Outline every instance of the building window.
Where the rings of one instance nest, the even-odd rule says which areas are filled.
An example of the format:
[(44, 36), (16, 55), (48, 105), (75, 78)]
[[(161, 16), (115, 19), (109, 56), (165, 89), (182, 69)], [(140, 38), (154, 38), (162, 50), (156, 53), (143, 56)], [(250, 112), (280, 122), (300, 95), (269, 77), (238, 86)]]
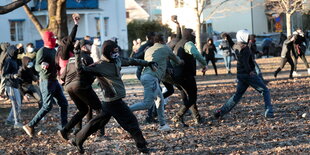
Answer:
[(126, 14), (126, 18), (130, 18), (130, 12), (127, 11)]
[(10, 25), (10, 29), (11, 41), (23, 41), (23, 24), (24, 20), (11, 20), (9, 21)]
[(99, 37), (101, 36), (100, 29), (100, 18), (98, 17), (95, 18), (96, 22), (96, 32), (97, 30), (96, 36)]
[(104, 34), (107, 38), (108, 34), (108, 27), (109, 21), (109, 17), (104, 17)]
[(211, 5), (211, 0), (207, 0), (205, 1), (207, 6), (210, 5)]
[(175, 8), (180, 8), (184, 7), (184, 0), (175, 0)]

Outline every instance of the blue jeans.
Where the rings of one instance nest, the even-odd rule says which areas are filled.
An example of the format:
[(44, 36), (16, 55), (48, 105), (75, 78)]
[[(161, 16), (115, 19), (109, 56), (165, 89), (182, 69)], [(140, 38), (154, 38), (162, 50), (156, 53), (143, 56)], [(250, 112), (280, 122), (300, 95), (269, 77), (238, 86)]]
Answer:
[(237, 90), (233, 96), (220, 108), (221, 112), (221, 115), (223, 115), (231, 111), (233, 107), (235, 107), (237, 104), (241, 99), (243, 95), (249, 86), (253, 87), (256, 90), (261, 94), (263, 95), (265, 104), (265, 109), (268, 110), (268, 114), (273, 114), (273, 109), (271, 103), (270, 93), (268, 88), (265, 85), (262, 79), (257, 75), (241, 74), (237, 74), (238, 83), (237, 86)]
[(31, 121), (30, 121), (28, 125), (32, 127), (36, 126), (39, 121), (52, 109), (54, 102), (55, 104), (56, 101), (60, 108), (61, 122), (62, 127), (64, 127), (67, 123), (68, 107), (68, 103), (63, 93), (63, 91), (57, 80), (46, 80), (41, 79), (40, 82), (40, 88), (42, 95), (43, 102), (43, 106), (41, 108)]
[(8, 86), (6, 86), (6, 89), (5, 87), (8, 96), (11, 101), (12, 107), (7, 119), (7, 121), (13, 122), (13, 120), (15, 124), (19, 123), (20, 121), (21, 106), (22, 102), (20, 92), (17, 88), (12, 87)]
[(231, 56), (229, 55), (223, 55), (223, 57), (225, 65), (227, 71), (231, 71)]
[(157, 78), (152, 75), (147, 74), (143, 74), (141, 77), (141, 82), (144, 88), (144, 101), (139, 103), (134, 104), (129, 107), (131, 111), (144, 110), (149, 109), (155, 104), (157, 111), (159, 121), (160, 125), (165, 125), (166, 123), (164, 116), (164, 100), (163, 95), (160, 88), (159, 81)]

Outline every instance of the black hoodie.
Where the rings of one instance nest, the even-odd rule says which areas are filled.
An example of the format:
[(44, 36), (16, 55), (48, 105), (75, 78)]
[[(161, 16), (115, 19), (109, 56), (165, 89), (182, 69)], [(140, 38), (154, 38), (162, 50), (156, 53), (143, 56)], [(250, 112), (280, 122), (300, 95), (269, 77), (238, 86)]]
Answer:
[(249, 74), (251, 72), (255, 71), (255, 66), (252, 54), (251, 53), (250, 48), (247, 46), (248, 45), (243, 43), (237, 42), (233, 47), (237, 56), (237, 74)]
[(18, 88), (20, 81), (19, 79), (15, 78), (14, 79), (14, 74), (17, 74), (19, 69), (17, 61), (18, 49), (14, 46), (12, 45), (7, 48), (7, 56), (8, 56), (5, 60), (4, 66), (3, 69), (3, 75), (5, 79), (5, 85), (11, 87)]
[(31, 58), (30, 58), (26, 56), (24, 56), (22, 60), (22, 67), (20, 68), (18, 73), (20, 78), (21, 78), (23, 84), (32, 84), (32, 81), (37, 81), (38, 79), (37, 73), (34, 68), (34, 64), (33, 67), (29, 68), (27, 67), (29, 62), (32, 62)]

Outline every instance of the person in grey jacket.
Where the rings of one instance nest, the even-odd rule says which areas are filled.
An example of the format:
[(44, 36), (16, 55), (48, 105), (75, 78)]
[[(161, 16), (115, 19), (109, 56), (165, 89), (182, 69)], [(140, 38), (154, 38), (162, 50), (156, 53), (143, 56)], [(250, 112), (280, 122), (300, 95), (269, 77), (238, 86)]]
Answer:
[(234, 43), (231, 38), (227, 33), (223, 33), (221, 36), (223, 40), (219, 46), (220, 50), (224, 51), (223, 52), (223, 57), (226, 69), (229, 75), (230, 73), (231, 75), (231, 58), (232, 50), (231, 52), (232, 47), (234, 44)]
[(294, 41), (296, 40), (296, 36), (289, 36), (283, 43), (283, 45), (281, 53), (281, 63), (279, 68), (275, 71), (274, 76), (276, 78), (278, 73), (282, 70), (287, 62), (290, 64), (291, 68), (289, 76), (289, 78), (293, 79), (294, 63), (292, 58), (292, 54), (294, 51)]

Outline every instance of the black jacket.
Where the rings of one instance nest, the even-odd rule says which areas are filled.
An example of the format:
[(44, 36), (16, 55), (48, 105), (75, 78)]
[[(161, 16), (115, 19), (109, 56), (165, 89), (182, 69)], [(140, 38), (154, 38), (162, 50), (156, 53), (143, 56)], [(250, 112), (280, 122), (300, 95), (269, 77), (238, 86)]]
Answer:
[(253, 57), (249, 48), (247, 45), (239, 42), (235, 44), (233, 48), (234, 49), (237, 56), (237, 74), (249, 74), (251, 72), (255, 71), (255, 64), (253, 58)]
[(217, 52), (216, 48), (214, 44), (210, 45), (207, 44), (209, 43), (205, 43), (205, 46), (204, 44), (202, 54), (205, 58), (206, 57), (212, 58), (215, 57), (215, 53), (217, 53)]
[(14, 75), (18, 73), (19, 67), (17, 61), (18, 50), (17, 49), (15, 46), (12, 45), (7, 48), (7, 53), (8, 57), (5, 59), (3, 71), (3, 75), (5, 79), (5, 85), (11, 87), (18, 88), (19, 86), (20, 80), (18, 78), (14, 78)]
[(72, 30), (69, 36), (64, 37), (60, 42), (57, 51), (55, 59), (56, 64), (57, 68), (57, 70), (60, 70), (59, 63), (59, 58), (61, 58), (63, 60), (68, 60), (70, 57), (70, 51), (73, 57), (74, 55), (73, 51), (74, 47), (74, 41), (76, 36), (78, 25), (75, 25), (72, 29)]
[[(64, 84), (65, 88), (72, 84), (74, 84), (77, 86), (75, 87), (83, 88), (87, 88), (91, 87), (92, 84), (95, 78), (95, 77), (84, 72), (78, 72), (75, 63), (75, 57), (71, 57), (73, 58), (70, 58), (68, 63), (63, 74), (62, 73), (61, 78), (64, 82)], [(81, 58), (83, 65), (88, 66), (94, 63), (92, 58), (87, 54), (83, 52), (81, 52)]]
[(28, 68), (27, 66), (29, 62), (33, 62), (31, 60), (31, 58), (25, 56), (24, 58), (23, 56), (22, 63), (22, 67), (19, 69), (18, 74), (21, 80), (22, 80), (22, 84), (32, 84), (32, 81), (38, 81), (38, 74), (35, 70), (34, 67)]

